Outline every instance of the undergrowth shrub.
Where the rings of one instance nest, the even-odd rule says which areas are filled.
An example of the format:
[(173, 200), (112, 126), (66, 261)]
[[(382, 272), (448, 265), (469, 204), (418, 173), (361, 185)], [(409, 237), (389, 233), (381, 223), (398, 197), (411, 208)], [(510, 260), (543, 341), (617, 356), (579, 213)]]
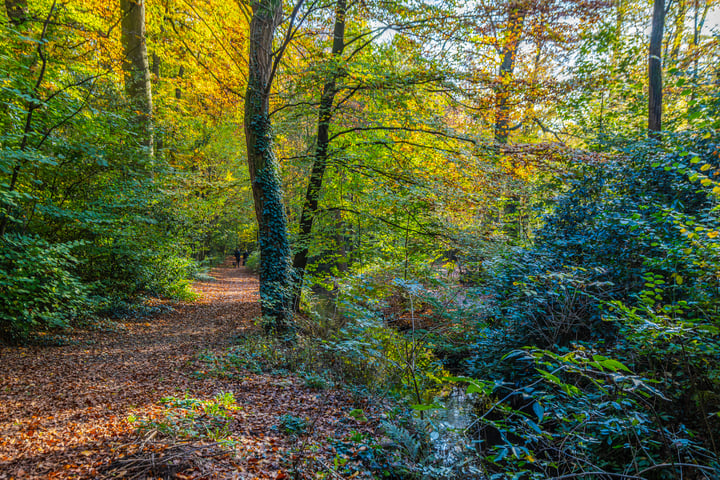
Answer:
[(255, 273), (259, 273), (260, 269), (260, 251), (252, 251), (247, 259), (245, 266), (251, 271)]
[(172, 247), (160, 245), (138, 247), (133, 239), (122, 239), (116, 241), (111, 245), (90, 245), (79, 253), (86, 258), (86, 262), (90, 267), (83, 270), (83, 279), (89, 282), (95, 282), (97, 290), (112, 299), (128, 300), (143, 294), (185, 299), (193, 299), (195, 295), (190, 288), (190, 281), (199, 271), (198, 264)]
[(81, 282), (76, 273), (79, 262), (72, 251), (82, 246), (82, 242), (50, 243), (40, 238), (31, 236), (5, 236), (0, 238), (0, 299), (0, 340), (12, 343), (25, 341), (31, 333), (54, 328), (68, 327), (72, 320), (91, 313), (97, 304), (97, 299), (91, 295), (91, 285)]
[[(507, 260), (497, 276), (488, 280), (497, 298), (497, 318), (517, 324), (517, 346), (532, 345), (547, 348), (577, 340), (612, 337), (616, 332), (601, 323), (603, 302), (615, 300), (628, 301), (643, 288), (648, 271), (675, 280), (658, 286), (664, 296), (678, 299), (706, 301), (717, 295), (717, 277), (709, 274), (707, 266), (718, 264), (716, 197), (713, 182), (706, 177), (703, 184), (691, 180), (718, 163), (713, 157), (715, 146), (700, 136), (677, 139), (677, 153), (665, 154), (644, 143), (626, 145), (618, 157), (603, 164), (583, 167), (567, 176), (567, 190), (556, 198), (553, 211), (545, 217), (545, 224), (538, 232), (532, 248), (517, 252)], [(704, 152), (689, 159), (689, 151)], [(558, 329), (565, 334), (553, 333)]]
[(216, 394), (212, 399), (203, 400), (186, 395), (182, 398), (168, 397), (161, 399), (163, 406), (162, 415), (155, 418), (144, 418), (130, 417), (130, 422), (134, 424), (139, 432), (156, 431), (163, 435), (175, 439), (188, 440), (203, 439), (217, 442), (230, 446), (233, 442), (228, 440), (232, 433), (231, 428), (235, 421), (234, 412), (243, 408), (236, 404), (236, 400), (231, 392), (223, 392)]
[(561, 354), (540, 350), (519, 351), (507, 356), (505, 360), (518, 360), (535, 373), (533, 381), (521, 384), (492, 381), (470, 380), (469, 390), (480, 394), (474, 431), (479, 441), (478, 453), (484, 457), (489, 478), (527, 478), (542, 479), (578, 475), (591, 470), (602, 479), (604, 473), (650, 479), (675, 478), (679, 475), (711, 479), (718, 474), (718, 465), (712, 466), (713, 453), (702, 447), (691, 431), (662, 412), (661, 405), (669, 403), (668, 388), (663, 388), (662, 382), (636, 375), (624, 364), (601, 354), (590, 346), (579, 346)]
[(260, 331), (239, 336), (234, 345), (222, 355), (204, 354), (198, 358), (204, 364), (203, 373), (219, 376), (234, 376), (245, 370), (256, 372), (297, 372), (311, 388), (321, 388), (333, 384), (352, 385), (371, 392), (391, 393), (408, 399), (414, 404), (429, 403), (446, 374), (439, 359), (432, 352), (432, 338), (422, 331), (402, 333), (385, 325), (380, 309), (367, 307), (374, 301), (363, 297), (341, 294), (337, 300), (337, 309), (334, 316), (313, 315), (296, 317), (297, 337), (287, 340), (274, 334)]
[(332, 338), (321, 339), (301, 333), (291, 342), (260, 332), (244, 335), (236, 340), (236, 344), (221, 355), (204, 353), (197, 357), (203, 367), (195, 374), (234, 378), (242, 376), (243, 370), (255, 373), (281, 373), (294, 372), (304, 379), (307, 386), (313, 388), (325, 388), (335, 384), (354, 385), (372, 392), (387, 392), (411, 398), (413, 403), (428, 402), (444, 374), (441, 364), (433, 355), (427, 345), (420, 343), (413, 344), (409, 339), (393, 330), (377, 326), (373, 328), (345, 328), (334, 333)]
[(403, 396), (416, 405), (431, 401), (433, 395), (445, 374), (441, 363), (433, 354), (427, 343), (422, 339), (413, 340), (395, 330), (383, 327), (359, 328), (351, 326), (338, 333), (335, 338), (324, 343), (326, 358), (332, 371), (339, 375), (346, 382), (359, 384), (374, 389), (385, 389), (394, 394)]
[(678, 306), (671, 309), (663, 308), (656, 310), (647, 306), (631, 307), (620, 302), (612, 304), (608, 319), (619, 326), (621, 338), (614, 346), (615, 354), (622, 357), (632, 369), (648, 377), (673, 387), (665, 389), (669, 401), (656, 406), (659, 413), (668, 418), (675, 417), (698, 435), (716, 455), (720, 452), (720, 364), (720, 329), (716, 320), (706, 318), (680, 319), (684, 302), (680, 301)]
[(100, 246), (82, 240), (53, 243), (36, 236), (7, 235), (0, 239), (2, 250), (0, 257), (0, 296), (4, 300), (0, 305), (0, 341), (15, 343), (26, 341), (35, 333), (70, 327), (78, 319), (87, 320), (100, 311), (113, 314), (122, 311), (133, 311), (138, 300), (147, 295), (165, 296), (189, 301), (197, 296), (190, 287), (190, 280), (198, 271), (196, 263), (170, 250), (159, 252), (116, 245), (112, 247)]
[[(720, 224), (717, 213), (720, 190), (717, 134), (706, 132), (666, 138), (662, 151), (653, 143), (622, 144), (616, 158), (572, 172), (530, 248), (518, 249), (491, 264), (495, 276), (488, 279), (494, 308), (485, 328), (478, 331), (464, 370), (475, 378), (490, 379), (477, 415), (485, 436), (482, 453), (495, 477), (543, 478), (575, 474), (586, 470), (646, 478), (717, 478), (720, 383), (717, 376), (719, 319)], [(501, 361), (509, 352), (522, 347), (536, 347), (525, 362)]]

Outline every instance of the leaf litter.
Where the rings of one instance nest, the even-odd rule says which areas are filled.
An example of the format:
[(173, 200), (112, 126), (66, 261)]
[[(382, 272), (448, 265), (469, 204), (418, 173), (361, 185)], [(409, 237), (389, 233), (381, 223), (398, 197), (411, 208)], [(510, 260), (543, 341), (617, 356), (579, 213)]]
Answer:
[[(256, 330), (253, 320), (260, 315), (257, 279), (244, 268), (233, 268), (230, 260), (212, 272), (213, 279), (194, 284), (200, 300), (175, 304), (173, 310), (151, 318), (124, 320), (114, 329), (75, 330), (71, 341), (59, 346), (0, 347), (3, 374), (0, 378), (0, 480), (21, 479), (135, 479), (166, 478), (189, 479), (262, 479), (319, 478), (371, 478), (371, 473), (362, 467), (359, 457), (368, 447), (357, 445), (358, 452), (336, 449), (349, 434), (374, 438), (381, 414), (379, 406), (340, 390), (315, 390), (293, 375), (273, 375), (244, 372), (241, 377), (223, 378), (197, 375), (197, 354), (203, 351), (221, 355), (238, 335)], [(236, 407), (218, 410), (212, 399), (231, 394)], [(298, 431), (283, 431), (282, 418), (299, 419), (305, 427)], [(361, 422), (346, 414), (360, 407), (368, 418)], [(175, 406), (169, 406), (168, 399), (177, 399)], [(198, 399), (193, 406), (183, 399)]]

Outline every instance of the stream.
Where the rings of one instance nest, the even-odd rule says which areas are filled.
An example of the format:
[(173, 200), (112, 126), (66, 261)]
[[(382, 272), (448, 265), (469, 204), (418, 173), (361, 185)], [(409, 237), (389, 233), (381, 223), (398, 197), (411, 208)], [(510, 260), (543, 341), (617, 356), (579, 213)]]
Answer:
[(455, 387), (441, 402), (444, 408), (433, 411), (431, 415), (432, 422), (435, 428), (431, 435), (431, 442), (435, 456), (439, 460), (443, 471), (451, 476), (445, 478), (482, 480), (486, 478), (476, 469), (462, 463), (473, 456), (473, 446), (471, 440), (466, 433), (466, 429), (471, 426), (473, 419), (473, 400), (472, 395), (468, 395), (463, 387)]

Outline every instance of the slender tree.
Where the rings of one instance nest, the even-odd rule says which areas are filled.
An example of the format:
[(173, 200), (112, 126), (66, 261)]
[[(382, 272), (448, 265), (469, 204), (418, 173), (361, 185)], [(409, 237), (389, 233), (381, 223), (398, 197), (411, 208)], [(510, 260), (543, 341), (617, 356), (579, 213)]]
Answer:
[(292, 326), (292, 274), (291, 253), (287, 229), (287, 221), (277, 163), (275, 156), (269, 110), (269, 102), (272, 84), (278, 58), (273, 52), (273, 38), (282, 18), (282, 0), (256, 0), (251, 2), (252, 10), (249, 44), (249, 72), (244, 114), (248, 164), (259, 231), (258, 237), (261, 257), (260, 280), (261, 312), (268, 321), (268, 327), (278, 332), (290, 330)]
[(120, 0), (121, 16), (121, 39), (124, 57), (123, 62), (123, 68), (125, 87), (125, 92), (137, 114), (137, 122), (140, 128), (141, 143), (147, 147), (152, 155), (154, 145), (153, 132), (151, 78), (148, 60), (145, 25), (145, 0)]
[(654, 0), (653, 12), (650, 39), (648, 67), (649, 83), (648, 128), (652, 138), (659, 139), (662, 126), (662, 45), (665, 17), (665, 4), (664, 0)]
[(303, 277), (307, 265), (309, 249), (308, 243), (317, 209), (324, 175), (328, 161), (329, 133), (332, 116), (334, 99), (338, 91), (337, 83), (338, 77), (342, 74), (342, 70), (339, 66), (339, 61), (345, 46), (345, 35), (347, 4), (347, 0), (338, 0), (336, 6), (331, 60), (332, 65), (322, 91), (319, 108), (315, 155), (307, 190), (300, 219), (299, 238), (301, 243), (300, 248), (294, 256), (293, 263), (297, 277), (297, 282), (292, 303), (296, 311), (299, 307)]

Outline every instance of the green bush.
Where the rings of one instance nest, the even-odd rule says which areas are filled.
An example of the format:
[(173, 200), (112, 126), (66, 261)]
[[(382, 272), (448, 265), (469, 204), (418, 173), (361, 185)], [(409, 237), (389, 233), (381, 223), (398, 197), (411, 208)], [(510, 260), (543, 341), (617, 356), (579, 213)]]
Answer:
[(309, 423), (308, 419), (295, 416), (288, 414), (284, 414), (278, 417), (279, 423), (279, 430), (283, 433), (290, 435), (300, 435), (306, 432), (307, 428), (309, 427)]
[(162, 417), (154, 419), (139, 419), (134, 417), (130, 418), (131, 422), (136, 424), (138, 431), (154, 430), (165, 436), (175, 439), (195, 440), (202, 439), (229, 445), (233, 443), (229, 438), (232, 434), (231, 428), (234, 421), (235, 411), (243, 408), (237, 405), (233, 393), (229, 392), (220, 392), (211, 399), (206, 400), (190, 397), (186, 394), (184, 398), (168, 397), (161, 399), (163, 406)]
[(162, 243), (162, 239), (151, 239), (154, 245), (138, 244), (139, 239), (123, 236), (116, 239), (88, 244), (78, 251), (78, 255), (84, 258), (87, 267), (82, 272), (82, 280), (94, 284), (98, 292), (112, 300), (130, 301), (141, 295), (167, 296), (172, 298), (193, 299), (195, 295), (190, 288), (190, 279), (194, 277), (199, 270), (197, 263), (183, 255), (182, 251)]
[[(479, 419), (500, 438), (485, 446), (489, 461), (499, 471), (525, 472), (531, 478), (570, 474), (591, 464), (599, 470), (651, 478), (674, 478), (680, 471), (660, 465), (677, 461), (694, 465), (684, 472), (704, 472), (712, 478), (711, 464), (717, 463), (720, 398), (720, 379), (716, 365), (720, 362), (718, 310), (720, 306), (720, 222), (717, 215), (720, 186), (716, 179), (718, 137), (712, 131), (665, 137), (664, 151), (651, 142), (621, 144), (615, 157), (593, 166), (584, 166), (567, 176), (567, 190), (558, 195), (532, 246), (496, 261), (488, 283), (495, 300), (492, 315), (474, 342), (464, 370), (472, 376), (496, 382), (486, 401), (500, 401), (492, 410), (500, 416), (481, 414)], [(534, 362), (500, 362), (508, 352), (525, 347), (539, 347), (544, 353), (533, 356)], [(533, 408), (553, 412), (554, 418), (545, 421)], [(618, 366), (617, 360), (636, 374), (632, 375)]]
[(251, 271), (257, 274), (260, 270), (260, 251), (253, 251), (249, 256), (246, 262), (246, 267)]
[(720, 327), (716, 318), (687, 318), (682, 315), (687, 302), (680, 301), (674, 306), (651, 307), (647, 306), (630, 307), (620, 302), (613, 303), (607, 319), (618, 324), (621, 339), (613, 346), (615, 354), (622, 357), (629, 366), (644, 376), (673, 386), (664, 390), (671, 403), (661, 404), (656, 409), (668, 418), (676, 418), (706, 441), (709, 446), (716, 449), (720, 444)]
[(100, 309), (117, 310), (118, 305), (130, 306), (142, 294), (159, 295), (188, 300), (196, 296), (190, 288), (190, 280), (197, 270), (195, 262), (179, 256), (168, 248), (163, 255), (150, 250), (125, 247), (118, 243), (109, 248), (84, 241), (52, 243), (39, 237), (8, 234), (1, 238), (2, 250), (0, 254), (0, 297), (4, 300), (0, 306), (0, 340), (12, 343), (24, 342), (35, 332), (69, 327), (74, 319), (90, 317)]
[[(506, 382), (469, 380), (468, 391), (480, 394), (473, 431), (480, 441), (478, 451), (483, 457), (491, 478), (502, 478), (506, 475), (517, 478), (542, 479), (576, 475), (591, 470), (597, 473), (598, 477), (624, 475), (650, 479), (677, 478), (682, 472), (693, 478), (713, 478), (712, 455), (702, 447), (693, 433), (667, 414), (661, 413), (659, 406), (667, 402), (670, 388), (664, 388), (659, 381), (636, 375), (623, 363), (601, 354), (590, 346), (581, 346), (560, 354), (539, 350), (517, 351), (505, 358), (535, 372), (534, 381), (522, 384), (514, 384)], [(707, 477), (693, 477), (699, 473), (706, 473)]]
[(0, 296), (3, 300), (0, 304), (0, 339), (11, 343), (24, 341), (33, 332), (56, 328), (68, 327), (73, 319), (92, 313), (97, 304), (96, 299), (91, 296), (91, 286), (82, 282), (75, 273), (79, 263), (72, 251), (82, 246), (82, 242), (73, 242), (52, 244), (37, 237), (6, 235), (0, 239), (2, 245), (0, 256)]
[[(496, 276), (490, 282), (497, 300), (496, 318), (516, 324), (517, 346), (530, 345), (548, 348), (578, 340), (612, 339), (616, 332), (602, 321), (604, 301), (632, 302), (633, 296), (643, 289), (647, 272), (662, 275), (668, 282), (656, 286), (659, 296), (689, 301), (688, 312), (703, 302), (712, 302), (720, 285), (710, 266), (719, 264), (717, 232), (720, 227), (715, 209), (717, 201), (714, 182), (707, 178), (700, 182), (696, 177), (718, 162), (714, 158), (715, 144), (704, 135), (676, 137), (675, 153), (658, 152), (652, 144), (643, 143), (626, 145), (616, 158), (594, 166), (585, 166), (567, 177), (567, 190), (555, 199), (554, 208), (539, 231), (532, 248), (515, 252)], [(554, 332), (559, 328), (566, 333), (559, 337)]]

